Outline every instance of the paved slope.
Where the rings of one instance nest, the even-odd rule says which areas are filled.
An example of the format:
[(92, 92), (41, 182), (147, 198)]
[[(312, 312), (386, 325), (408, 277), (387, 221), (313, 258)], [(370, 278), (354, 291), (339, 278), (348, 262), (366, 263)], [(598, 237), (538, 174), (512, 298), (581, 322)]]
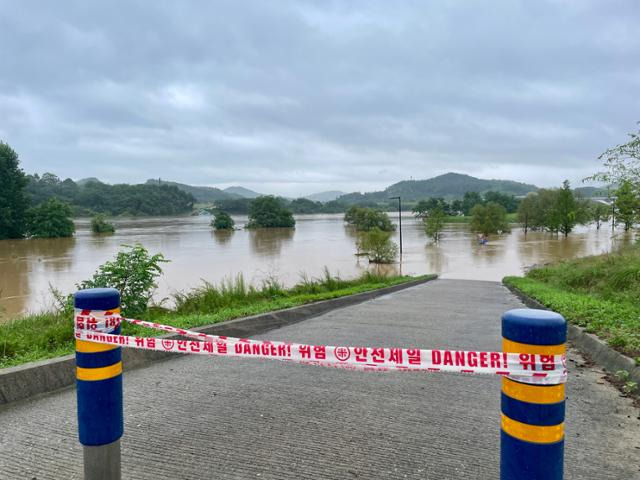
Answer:
[[(499, 377), (440, 374), (388, 374), (362, 373), (244, 359), (216, 359), (184, 356), (125, 375), (125, 436), (123, 440), (123, 477), (134, 479), (176, 478), (261, 479), (370, 479), (374, 478), (449, 479), (498, 479), (499, 445)], [(265, 338), (314, 343), (379, 345), (493, 350), (500, 348), (500, 315), (506, 310), (522, 306), (519, 300), (498, 283), (449, 280), (439, 280), (268, 333)], [(601, 379), (597, 370), (577, 367), (583, 360), (573, 351), (568, 396), (566, 479), (640, 479), (640, 426), (638, 410)], [(76, 439), (75, 391), (69, 390), (0, 410), (0, 478), (63, 479), (81, 477), (81, 449)]]

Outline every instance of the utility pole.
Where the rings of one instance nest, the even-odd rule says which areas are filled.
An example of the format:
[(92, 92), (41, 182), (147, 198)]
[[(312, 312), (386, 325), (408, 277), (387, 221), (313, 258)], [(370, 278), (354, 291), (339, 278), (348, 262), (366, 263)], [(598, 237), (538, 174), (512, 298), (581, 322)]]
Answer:
[(389, 197), (389, 199), (397, 199), (398, 201), (398, 214), (399, 230), (399, 234), (400, 254), (402, 257), (403, 249), (402, 232), (401, 211), (401, 198), (400, 196), (396, 196), (394, 197)]

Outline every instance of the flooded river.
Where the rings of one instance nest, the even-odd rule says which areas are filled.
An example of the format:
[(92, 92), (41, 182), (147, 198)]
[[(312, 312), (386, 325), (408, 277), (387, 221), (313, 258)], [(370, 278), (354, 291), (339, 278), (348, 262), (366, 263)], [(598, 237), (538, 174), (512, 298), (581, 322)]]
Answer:
[[(75, 283), (90, 277), (100, 264), (112, 258), (123, 244), (141, 243), (153, 253), (162, 252), (171, 262), (164, 265), (164, 274), (160, 279), (155, 301), (169, 298), (172, 292), (197, 286), (203, 280), (217, 282), (226, 277), (242, 273), (247, 281), (258, 282), (268, 277), (276, 277), (287, 285), (298, 282), (302, 273), (312, 276), (320, 275), (325, 266), (344, 277), (353, 277), (370, 267), (366, 258), (355, 257), (355, 233), (342, 222), (342, 215), (298, 215), (296, 229), (241, 230), (233, 232), (212, 232), (209, 216), (116, 219), (116, 234), (98, 236), (90, 233), (88, 219), (78, 219), (76, 237), (65, 239), (0, 240), (0, 321), (20, 313), (38, 311), (52, 306), (49, 284), (64, 292), (73, 292)], [(443, 278), (477, 279), (498, 281), (506, 275), (521, 274), (530, 265), (609, 251), (617, 243), (629, 241), (619, 230), (613, 238), (610, 228), (580, 227), (566, 239), (543, 233), (530, 233), (525, 237), (520, 229), (514, 228), (512, 233), (491, 238), (488, 245), (478, 245), (473, 235), (464, 224), (448, 224), (440, 245), (430, 245), (419, 221), (407, 214), (403, 218), (403, 240), (404, 252), (401, 263), (381, 268), (405, 274), (439, 273)], [(243, 226), (247, 218), (234, 217), (237, 225)]]

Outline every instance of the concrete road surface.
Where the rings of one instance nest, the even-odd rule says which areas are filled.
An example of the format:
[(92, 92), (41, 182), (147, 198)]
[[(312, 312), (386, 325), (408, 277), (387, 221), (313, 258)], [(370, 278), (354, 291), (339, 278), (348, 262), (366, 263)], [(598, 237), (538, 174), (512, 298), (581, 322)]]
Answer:
[[(122, 441), (124, 479), (497, 479), (499, 474), (499, 449), (500, 381), (499, 377), (404, 373), (363, 373), (257, 360), (184, 356), (125, 374), (125, 435)], [(508, 309), (522, 307), (520, 301), (497, 282), (438, 280), (267, 333), (263, 338), (304, 343), (488, 350), (500, 350), (500, 315)], [(603, 379), (602, 371), (583, 366), (583, 357), (571, 351), (567, 403), (565, 479), (640, 479), (640, 412)], [(82, 451), (76, 436), (75, 390), (71, 389), (0, 409), (0, 479), (73, 479), (82, 477)]]

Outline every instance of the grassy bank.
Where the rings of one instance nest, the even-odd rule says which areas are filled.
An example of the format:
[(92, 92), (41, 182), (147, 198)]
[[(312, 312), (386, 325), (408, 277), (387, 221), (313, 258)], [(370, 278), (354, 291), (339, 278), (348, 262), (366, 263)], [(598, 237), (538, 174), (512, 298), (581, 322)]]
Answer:
[[(304, 279), (292, 288), (286, 289), (275, 280), (266, 281), (258, 288), (246, 285), (241, 275), (216, 286), (208, 283), (187, 293), (175, 294), (175, 309), (153, 308), (140, 318), (184, 328), (191, 328), (221, 322), (227, 320), (296, 306), (309, 303), (378, 289), (434, 276), (411, 277), (407, 276), (388, 277), (367, 273), (353, 280), (344, 280), (327, 273), (320, 279)], [(0, 368), (18, 365), (23, 363), (65, 355), (74, 352), (72, 315), (68, 313), (51, 312), (23, 317), (0, 324)], [(160, 336), (162, 332), (125, 323), (122, 332), (129, 335)]]
[(605, 340), (615, 349), (633, 358), (640, 358), (640, 246), (632, 246), (618, 252), (563, 262), (531, 270), (525, 277), (505, 277), (504, 283), (513, 286), (550, 308), (562, 314), (568, 321), (583, 327)]

